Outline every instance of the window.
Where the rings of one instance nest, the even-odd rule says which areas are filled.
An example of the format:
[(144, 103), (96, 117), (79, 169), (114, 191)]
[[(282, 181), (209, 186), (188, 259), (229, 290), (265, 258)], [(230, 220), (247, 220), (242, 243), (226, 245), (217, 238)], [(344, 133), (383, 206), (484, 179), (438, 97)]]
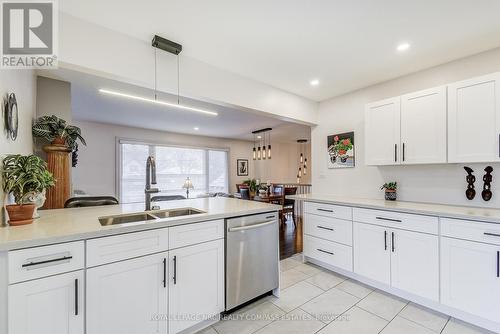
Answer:
[(194, 188), (190, 192), (190, 197), (208, 193), (228, 191), (228, 152), (223, 150), (200, 148), (191, 148), (142, 143), (120, 140), (119, 145), (119, 187), (120, 199), (121, 203), (143, 202), (146, 172), (146, 160), (149, 155), (154, 156), (156, 161), (157, 187), (162, 191), (156, 195), (186, 195), (186, 190), (182, 188), (187, 177), (191, 178)]

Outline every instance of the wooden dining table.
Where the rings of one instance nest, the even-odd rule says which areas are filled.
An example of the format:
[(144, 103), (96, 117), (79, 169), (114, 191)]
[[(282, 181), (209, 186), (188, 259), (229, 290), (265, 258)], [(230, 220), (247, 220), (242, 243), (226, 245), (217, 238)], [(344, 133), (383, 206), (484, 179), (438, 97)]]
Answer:
[[(250, 195), (250, 200), (259, 201), (268, 203), (272, 203), (280, 205), (284, 204), (283, 203), (283, 195), (281, 194), (257, 194), (255, 195)], [(236, 193), (233, 195), (237, 198), (241, 198), (241, 194), (240, 193)]]

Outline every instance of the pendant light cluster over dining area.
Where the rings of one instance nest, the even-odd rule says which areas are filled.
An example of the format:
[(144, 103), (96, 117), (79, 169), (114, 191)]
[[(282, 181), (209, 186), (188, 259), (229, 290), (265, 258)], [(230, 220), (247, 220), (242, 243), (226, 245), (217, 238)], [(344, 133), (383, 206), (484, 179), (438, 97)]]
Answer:
[(266, 128), (258, 130), (252, 132), (254, 141), (253, 150), (253, 160), (262, 160), (271, 159), (271, 132), (272, 128)]
[(307, 144), (308, 140), (306, 139), (299, 139), (298, 141), (297, 139), (299, 155), (298, 168), (297, 179), (297, 183), (300, 183), (303, 176), (307, 175)]

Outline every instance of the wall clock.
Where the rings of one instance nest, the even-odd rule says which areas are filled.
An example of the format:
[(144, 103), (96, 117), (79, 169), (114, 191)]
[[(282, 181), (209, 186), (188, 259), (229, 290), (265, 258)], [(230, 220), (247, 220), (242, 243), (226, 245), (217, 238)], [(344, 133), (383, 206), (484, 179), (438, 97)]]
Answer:
[(16, 97), (14, 93), (10, 93), (7, 97), (5, 104), (4, 112), (5, 118), (5, 125), (7, 134), (12, 140), (16, 140), (18, 132), (18, 110)]

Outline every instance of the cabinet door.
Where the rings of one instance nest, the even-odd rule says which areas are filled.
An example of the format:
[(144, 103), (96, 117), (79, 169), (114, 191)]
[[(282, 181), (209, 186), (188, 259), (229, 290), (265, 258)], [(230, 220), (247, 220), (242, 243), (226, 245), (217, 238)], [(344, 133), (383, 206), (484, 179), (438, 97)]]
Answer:
[(9, 334), (83, 334), (84, 330), (84, 298), (83, 290), (85, 285), (83, 270), (69, 273), (57, 275), (46, 278), (16, 284), (8, 286), (8, 320)]
[(384, 227), (360, 223), (355, 222), (353, 231), (354, 261), (354, 272), (365, 277), (390, 285), (390, 242), (389, 237), (390, 231)]
[(434, 88), (401, 96), (401, 160), (403, 164), (434, 163), (444, 163), (447, 159), (447, 105), (446, 86)]
[(443, 237), (441, 241), (441, 303), (472, 314), (500, 323), (500, 310), (498, 296), (500, 296), (500, 277), (499, 266), (500, 246), (486, 244)]
[(393, 287), (439, 302), (439, 249), (438, 236), (415, 232), (399, 230), (391, 230), (391, 283)]
[(448, 85), (448, 162), (482, 162), (499, 161), (500, 109), (500, 73), (493, 74)]
[(200, 322), (218, 314), (224, 310), (224, 239), (209, 242), (177, 249), (169, 252), (170, 275), (169, 288), (169, 313), (171, 317), (169, 324), (169, 334), (175, 334)]
[(365, 143), (366, 149), (365, 157), (367, 165), (392, 165), (400, 163), (400, 98), (398, 97), (366, 105), (365, 116), (365, 131), (366, 139)]
[(109, 334), (113, 333), (128, 334), (146, 334), (167, 333), (166, 321), (167, 311), (168, 289), (167, 285), (168, 273), (167, 263), (168, 253), (162, 253), (153, 255), (142, 257), (92, 268), (87, 270), (87, 334)]

